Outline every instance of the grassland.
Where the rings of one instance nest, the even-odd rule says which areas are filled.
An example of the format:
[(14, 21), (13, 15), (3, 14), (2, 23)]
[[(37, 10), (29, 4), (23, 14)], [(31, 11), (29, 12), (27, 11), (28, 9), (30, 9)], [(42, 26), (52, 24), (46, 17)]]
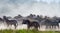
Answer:
[(42, 31), (30, 30), (24, 30), (26, 29), (20, 30), (14, 30), (8, 29), (10, 30), (4, 29), (6, 30), (0, 30), (0, 33), (60, 33), (60, 31)]

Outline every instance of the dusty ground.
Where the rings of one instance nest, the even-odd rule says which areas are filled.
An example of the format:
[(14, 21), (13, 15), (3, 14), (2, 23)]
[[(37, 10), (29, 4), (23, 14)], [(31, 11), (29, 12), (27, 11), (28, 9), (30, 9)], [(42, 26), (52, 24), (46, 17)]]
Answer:
[[(14, 29), (14, 26), (13, 25), (8, 27), (7, 27), (6, 23), (0, 23), (0, 29)], [(25, 24), (21, 25), (23, 24), (18, 24), (17, 30), (18, 29), (27, 29), (27, 25)], [(55, 30), (60, 31), (60, 29), (56, 28), (57, 29), (45, 29), (45, 26), (42, 26), (42, 28), (41, 26), (39, 30), (41, 31), (50, 30)]]

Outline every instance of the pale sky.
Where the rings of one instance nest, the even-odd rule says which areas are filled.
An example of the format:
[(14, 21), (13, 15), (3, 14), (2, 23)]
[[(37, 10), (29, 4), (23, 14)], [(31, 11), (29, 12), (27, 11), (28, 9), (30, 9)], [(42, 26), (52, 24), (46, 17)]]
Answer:
[(42, 15), (46, 16), (44, 15), (51, 16), (60, 16), (60, 0), (0, 0), (0, 16), (7, 15), (8, 16), (12, 16), (12, 17), (17, 15), (20, 14), (23, 16), (26, 16), (30, 14)]

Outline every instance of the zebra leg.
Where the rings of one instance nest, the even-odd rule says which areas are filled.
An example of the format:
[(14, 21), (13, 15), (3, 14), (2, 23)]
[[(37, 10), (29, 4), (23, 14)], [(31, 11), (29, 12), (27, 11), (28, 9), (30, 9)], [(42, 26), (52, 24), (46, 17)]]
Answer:
[(18, 25), (18, 23), (16, 23), (14, 24), (15, 28), (15, 30)]
[(48, 26), (46, 24), (46, 29), (48, 29)]
[(38, 32), (38, 27), (36, 27), (35, 28)]
[(50, 29), (53, 29), (53, 25), (51, 26), (52, 28)]
[(14, 26), (16, 30), (17, 25), (15, 23)]
[(56, 29), (56, 26), (54, 26), (54, 29)]
[(51, 26), (49, 24), (48, 29), (51, 29)]
[(7, 27), (9, 27), (9, 24), (7, 24)]
[(29, 25), (27, 25), (27, 30), (29, 30), (31, 26)]
[(59, 25), (57, 26), (58, 28), (59, 30)]
[(40, 25), (38, 27), (40, 30)]

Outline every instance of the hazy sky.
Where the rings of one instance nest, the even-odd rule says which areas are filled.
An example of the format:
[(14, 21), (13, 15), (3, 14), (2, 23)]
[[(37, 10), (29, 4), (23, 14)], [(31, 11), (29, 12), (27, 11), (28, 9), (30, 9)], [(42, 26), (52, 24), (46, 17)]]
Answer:
[(43, 15), (46, 16), (44, 15), (51, 16), (60, 16), (60, 0), (0, 0), (0, 16), (6, 15), (9, 16), (15, 16), (19, 14), (23, 15), (21, 16), (26, 16), (32, 13), (33, 14), (39, 15)]

